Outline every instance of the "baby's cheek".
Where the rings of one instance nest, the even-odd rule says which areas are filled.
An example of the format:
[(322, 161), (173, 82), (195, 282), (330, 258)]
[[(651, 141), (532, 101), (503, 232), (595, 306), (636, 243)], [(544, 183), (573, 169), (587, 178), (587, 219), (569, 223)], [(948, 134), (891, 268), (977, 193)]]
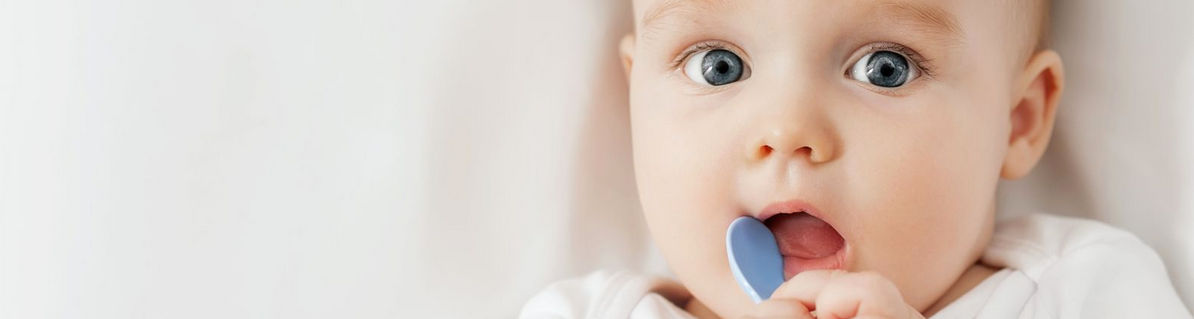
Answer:
[(711, 307), (721, 310), (750, 306), (750, 300), (737, 286), (729, 270), (725, 250), (725, 228), (742, 212), (735, 199), (733, 154), (739, 154), (726, 129), (717, 127), (719, 121), (711, 117), (660, 112), (638, 113), (633, 133), (635, 164), (641, 203), (654, 240), (671, 268), (687, 288)]
[(923, 131), (910, 131), (895, 139), (914, 142), (892, 142), (870, 146), (876, 153), (859, 160), (873, 173), (864, 183), (863, 198), (853, 203), (862, 216), (859, 220), (864, 235), (858, 241), (860, 268), (881, 272), (898, 285), (910, 304), (922, 308), (934, 302), (973, 261), (987, 235), (984, 229), (989, 228), (994, 189), (997, 179), (997, 162), (974, 155), (979, 152), (973, 136), (953, 125), (925, 124)]
[[(699, 229), (714, 229), (720, 233), (739, 211), (732, 199), (734, 192), (733, 174), (737, 171), (733, 159), (741, 153), (732, 140), (733, 132), (725, 126), (731, 121), (715, 116), (714, 110), (691, 107), (679, 103), (653, 106), (636, 113), (633, 134), (635, 165), (641, 199), (649, 219), (666, 219), (667, 228), (690, 230)], [(672, 103), (680, 97), (671, 97)]]

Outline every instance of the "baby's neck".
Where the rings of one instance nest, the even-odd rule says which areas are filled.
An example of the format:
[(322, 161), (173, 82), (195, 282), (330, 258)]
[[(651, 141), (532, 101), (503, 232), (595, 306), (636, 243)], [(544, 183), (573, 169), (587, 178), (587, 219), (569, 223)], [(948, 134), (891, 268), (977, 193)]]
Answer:
[(710, 309), (700, 302), (696, 297), (690, 298), (688, 302), (683, 306), (684, 310), (690, 314), (694, 317), (700, 319), (720, 319), (720, 317)]
[(927, 309), (922, 313), (926, 317), (930, 317), (956, 300), (965, 294), (998, 271), (999, 269), (977, 262), (965, 271), (951, 287), (947, 290), (945, 294)]

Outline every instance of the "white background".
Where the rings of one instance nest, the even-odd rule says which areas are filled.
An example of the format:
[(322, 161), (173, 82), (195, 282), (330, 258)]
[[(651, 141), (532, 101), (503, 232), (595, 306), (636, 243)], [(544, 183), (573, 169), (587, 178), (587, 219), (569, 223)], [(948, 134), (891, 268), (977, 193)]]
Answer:
[[(629, 28), (629, 4), (609, 0), (415, 1), (198, 1), (192, 0), (32, 1), (0, 0), (0, 318), (281, 318), (512, 317), (523, 301), (550, 281), (606, 267), (665, 272), (639, 221), (629, 156), (625, 93), (614, 44)], [(1040, 210), (1098, 218), (1135, 231), (1162, 252), (1188, 303), (1194, 300), (1194, 167), (1194, 134), (1187, 127), (1194, 123), (1194, 39), (1186, 21), (1194, 3), (1176, 0), (1143, 2), (1069, 0), (1058, 4), (1056, 45), (1065, 57), (1071, 86), (1063, 104), (1056, 142), (1039, 170), (1027, 180), (1010, 183), (1001, 193), (1004, 215)]]

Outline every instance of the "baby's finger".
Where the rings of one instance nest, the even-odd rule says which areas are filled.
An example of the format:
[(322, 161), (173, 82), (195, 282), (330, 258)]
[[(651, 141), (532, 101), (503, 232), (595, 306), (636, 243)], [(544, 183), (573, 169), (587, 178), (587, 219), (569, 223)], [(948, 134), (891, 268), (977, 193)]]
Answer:
[(799, 273), (778, 287), (773, 293), (770, 298), (775, 299), (793, 299), (801, 301), (806, 307), (811, 308), (815, 307), (817, 297), (828, 283), (838, 278), (847, 274), (844, 270), (810, 270)]
[(814, 319), (805, 306), (800, 301), (789, 299), (769, 299), (757, 305), (754, 312), (744, 318), (781, 318), (810, 319)]
[(851, 274), (838, 278), (824, 287), (816, 298), (815, 307), (819, 319), (825, 319), (863, 317), (908, 318), (920, 317), (919, 313), (905, 303), (896, 286), (891, 282), (877, 273), (871, 272), (864, 272)]

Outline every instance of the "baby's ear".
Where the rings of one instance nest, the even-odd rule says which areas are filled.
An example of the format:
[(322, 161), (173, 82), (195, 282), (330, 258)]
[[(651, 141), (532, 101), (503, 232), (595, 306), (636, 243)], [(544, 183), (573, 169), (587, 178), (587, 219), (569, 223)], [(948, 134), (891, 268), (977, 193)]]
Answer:
[(1010, 120), (1011, 126), (1008, 151), (1002, 166), (1001, 177), (1008, 179), (1016, 179), (1027, 175), (1043, 155), (1049, 143), (1055, 120), (1057, 106), (1064, 87), (1064, 76), (1061, 58), (1055, 51), (1047, 50), (1036, 53), (1030, 60), (1017, 82), (1021, 92), (1010, 111)]
[(630, 76), (633, 59), (633, 54), (635, 47), (635, 35), (631, 33), (624, 36), (621, 41), (619, 47), (620, 55), (625, 75), (628, 81)]

